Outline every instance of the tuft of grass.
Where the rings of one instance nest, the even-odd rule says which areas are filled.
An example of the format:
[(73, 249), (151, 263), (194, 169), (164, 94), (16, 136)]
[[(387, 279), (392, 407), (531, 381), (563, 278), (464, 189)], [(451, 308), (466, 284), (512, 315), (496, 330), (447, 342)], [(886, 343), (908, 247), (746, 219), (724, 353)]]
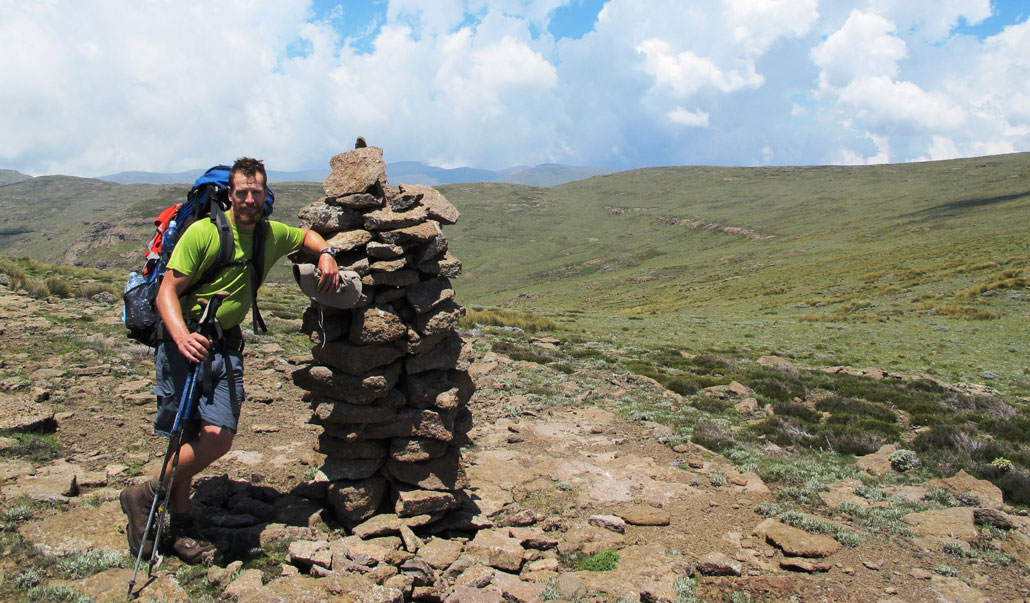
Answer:
[(56, 585), (40, 585), (29, 589), (25, 596), (27, 601), (44, 603), (92, 603), (93, 599), (87, 595), (79, 592), (68, 586)]
[(547, 331), (552, 331), (560, 329), (560, 325), (552, 319), (524, 311), (505, 309), (493, 309), (473, 308), (467, 310), (466, 315), (459, 320), (459, 325), (468, 328), (476, 325), (510, 327), (518, 328), (528, 332)]
[(619, 556), (618, 551), (607, 549), (588, 556), (582, 556), (576, 559), (573, 566), (575, 571), (585, 571), (604, 572), (614, 570), (619, 560)]
[(79, 578), (91, 576), (114, 567), (127, 567), (129, 559), (125, 552), (108, 549), (99, 549), (95, 550), (89, 550), (83, 553), (69, 555), (61, 558), (56, 562), (55, 567), (62, 575), (71, 578)]
[(23, 458), (30, 461), (39, 463), (49, 461), (59, 457), (61, 452), (61, 445), (56, 435), (52, 434), (30, 433), (5, 430), (0, 432), (0, 436), (11, 438), (17, 440), (15, 445), (3, 451), (4, 456)]

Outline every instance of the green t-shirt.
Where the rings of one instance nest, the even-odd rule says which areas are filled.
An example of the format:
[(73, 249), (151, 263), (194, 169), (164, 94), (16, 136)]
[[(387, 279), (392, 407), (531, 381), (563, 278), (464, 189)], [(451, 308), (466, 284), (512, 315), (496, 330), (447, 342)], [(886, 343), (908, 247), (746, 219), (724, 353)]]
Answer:
[[(212, 281), (201, 286), (180, 301), (183, 311), (183, 315), (195, 320), (200, 318), (203, 309), (196, 299), (206, 299), (220, 291), (226, 291), (230, 294), (222, 303), (217, 312), (217, 317), (223, 328), (228, 329), (240, 324), (245, 318), (252, 302), (250, 269), (247, 265), (226, 267)], [(216, 261), (219, 243), (217, 228), (213, 221), (205, 218), (190, 225), (180, 238), (168, 263), (168, 268), (197, 279)], [(265, 246), (262, 282), (271, 268), (281, 257), (300, 248), (303, 241), (303, 230), (279, 222), (269, 221), (269, 231)], [(250, 259), (253, 247), (253, 231), (239, 231), (231, 221), (236, 249), (231, 261)]]

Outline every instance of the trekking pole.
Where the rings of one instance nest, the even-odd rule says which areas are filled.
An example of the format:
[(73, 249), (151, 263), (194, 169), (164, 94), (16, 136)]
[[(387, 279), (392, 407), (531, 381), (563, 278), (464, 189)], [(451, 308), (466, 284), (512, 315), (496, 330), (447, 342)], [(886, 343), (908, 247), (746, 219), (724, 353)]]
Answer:
[[(159, 475), (158, 483), (163, 484), (170, 456), (172, 460), (170, 475), (164, 498), (161, 502), (152, 551), (148, 564), (148, 578), (152, 576), (153, 571), (163, 560), (157, 550), (177, 466), (184, 433), (181, 423), (191, 415), (196, 391), (197, 379), (204, 365), (198, 362), (188, 376), (177, 410), (169, 439), (169, 443)], [(207, 336), (212, 330), (208, 328), (217, 325), (215, 315), (219, 306), (229, 293), (217, 292), (207, 303), (202, 314), (198, 330)], [(138, 554), (130, 581), (128, 594), (131, 595), (142, 559), (145, 544), (158, 508), (159, 500), (156, 492), (154, 497), (140, 543)]]

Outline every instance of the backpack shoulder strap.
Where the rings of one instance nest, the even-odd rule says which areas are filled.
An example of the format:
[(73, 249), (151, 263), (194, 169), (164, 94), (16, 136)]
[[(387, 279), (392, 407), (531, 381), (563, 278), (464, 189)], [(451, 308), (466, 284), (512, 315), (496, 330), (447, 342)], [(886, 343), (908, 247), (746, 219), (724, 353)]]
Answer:
[(257, 302), (257, 292), (262, 283), (264, 275), (265, 249), (267, 239), (270, 233), (270, 227), (266, 219), (261, 219), (257, 225), (254, 232), (253, 247), (250, 263), (251, 271), (251, 282), (253, 331), (257, 333), (259, 327), (262, 332), (268, 332), (260, 313)]
[(233, 265), (245, 265), (246, 261), (235, 262), (231, 261), (235, 251), (235, 239), (231, 224), (225, 213), (217, 203), (212, 202), (210, 208), (210, 218), (216, 227), (218, 235), (218, 252), (214, 263), (194, 281), (190, 285), (183, 294), (184, 296), (193, 292), (202, 285), (212, 281), (226, 268)]

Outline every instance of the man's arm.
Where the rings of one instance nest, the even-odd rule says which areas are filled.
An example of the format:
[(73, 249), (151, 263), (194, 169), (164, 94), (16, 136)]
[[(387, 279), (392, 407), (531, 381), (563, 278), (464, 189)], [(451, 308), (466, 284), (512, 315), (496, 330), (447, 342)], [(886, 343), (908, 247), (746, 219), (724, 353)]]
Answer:
[(211, 342), (201, 334), (190, 332), (185, 322), (179, 301), (180, 296), (184, 294), (190, 283), (191, 277), (170, 268), (164, 275), (157, 296), (156, 303), (158, 311), (163, 321), (166, 333), (170, 336), (184, 357), (193, 362), (200, 362), (207, 357)]
[(304, 229), (302, 248), (312, 255), (318, 255), (317, 266), (321, 273), (318, 285), (318, 290), (324, 293), (335, 292), (339, 282), (338, 266), (334, 258), (327, 254), (320, 254), (321, 251), (329, 246), (322, 236), (310, 229)]

